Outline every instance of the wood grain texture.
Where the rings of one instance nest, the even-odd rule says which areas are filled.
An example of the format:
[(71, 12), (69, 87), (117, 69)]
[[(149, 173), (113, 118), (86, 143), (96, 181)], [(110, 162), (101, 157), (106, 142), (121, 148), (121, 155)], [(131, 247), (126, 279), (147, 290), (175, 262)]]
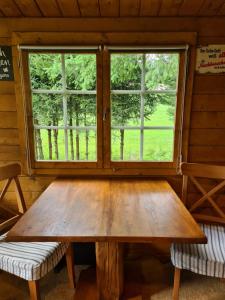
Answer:
[(161, 1), (157, 0), (143, 0), (141, 1), (140, 12), (140, 16), (157, 16), (160, 9), (161, 3)]
[(225, 134), (225, 129), (192, 129), (190, 132), (190, 144), (188, 145), (195, 146), (225, 146), (225, 138), (224, 140)]
[(56, 1), (54, 0), (47, 0), (49, 1), (43, 0), (36, 0), (36, 2), (38, 5), (43, 15), (43, 16), (48, 17), (60, 17), (61, 15), (61, 13)]
[(0, 93), (0, 111), (16, 111), (16, 102), (15, 95), (1, 95)]
[(197, 15), (199, 11), (205, 0), (197, 0), (199, 1), (193, 0), (184, 0), (179, 10), (179, 15), (184, 16)]
[(224, 0), (205, 0), (198, 13), (198, 15), (205, 16), (215, 15), (219, 14), (220, 10), (220, 9), (223, 5), (224, 4)]
[(0, 4), (1, 10), (6, 17), (19, 17), (23, 16), (22, 12), (20, 11), (18, 7), (13, 0), (1, 0), (1, 6)]
[(225, 76), (221, 75), (222, 74), (207, 75), (197, 74), (195, 77), (194, 90), (194, 94), (204, 94), (208, 95), (215, 94), (225, 94)]
[(120, 13), (119, 0), (106, 0), (108, 1), (103, 0), (99, 0), (100, 14), (103, 17), (118, 17)]
[(98, 0), (76, 0), (78, 1), (79, 9), (80, 7), (81, 16), (86, 17), (95, 17), (100, 15), (100, 9), (98, 4)]
[(139, 15), (140, 7), (140, 0), (120, 0), (120, 16), (137, 16)]
[(208, 128), (214, 129), (221, 128), (221, 129), (225, 128), (225, 112), (221, 111), (215, 112), (197, 112), (193, 111), (191, 117), (191, 128)]
[(14, 1), (19, 8), (23, 15), (27, 17), (38, 17), (42, 16), (41, 12), (39, 8), (34, 0), (14, 0)]
[(181, 6), (183, 2), (183, 0), (162, 0), (162, 2), (159, 13), (160, 16), (174, 16), (178, 15), (179, 9)]
[(225, 94), (214, 94), (212, 95), (195, 95), (193, 96), (193, 100), (192, 111), (225, 111)]
[(107, 242), (105, 241), (130, 242), (171, 241), (204, 242), (205, 239), (203, 234), (168, 183), (163, 180), (105, 179), (96, 180), (86, 179), (81, 180), (77, 179), (58, 179), (52, 183), (11, 231), (7, 237), (11, 240), (44, 241), (53, 240), (76, 241), (92, 241)]
[(96, 264), (97, 282), (99, 294), (99, 300), (119, 300), (122, 294), (123, 288), (123, 246), (121, 243), (111, 242), (112, 243), (104, 242), (96, 242)]
[(76, 17), (80, 16), (80, 12), (77, 1), (75, 0), (57, 0), (57, 2), (61, 11), (63, 16), (66, 17)]

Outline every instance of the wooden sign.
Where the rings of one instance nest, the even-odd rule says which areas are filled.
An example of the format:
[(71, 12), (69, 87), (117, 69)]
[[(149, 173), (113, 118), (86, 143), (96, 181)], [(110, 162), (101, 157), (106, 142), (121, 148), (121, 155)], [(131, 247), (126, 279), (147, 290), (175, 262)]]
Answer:
[(14, 80), (13, 72), (12, 57), (12, 51), (10, 46), (0, 46), (0, 81), (10, 81)]
[(210, 45), (206, 46), (197, 48), (197, 54), (196, 71), (200, 73), (224, 73), (225, 71), (225, 45)]

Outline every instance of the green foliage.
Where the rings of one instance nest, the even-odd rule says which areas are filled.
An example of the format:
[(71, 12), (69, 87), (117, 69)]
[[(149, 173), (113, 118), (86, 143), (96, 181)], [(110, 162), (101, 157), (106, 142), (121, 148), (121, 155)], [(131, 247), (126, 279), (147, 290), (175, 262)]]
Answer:
[[(111, 90), (141, 90), (144, 83), (145, 90), (159, 90), (160, 94), (156, 92), (144, 94), (144, 117), (146, 123), (151, 120), (158, 106), (162, 104), (168, 109), (167, 114), (167, 118), (173, 119), (176, 106), (176, 96), (161, 92), (168, 90), (176, 90), (178, 72), (179, 58), (178, 54), (145, 54), (131, 54), (112, 54), (111, 59)], [(62, 90), (64, 85), (66, 89), (70, 90), (91, 91), (96, 91), (96, 54), (65, 54), (64, 57), (60, 54), (33, 54), (29, 55), (31, 85), (33, 89), (58, 90)], [(68, 124), (64, 124), (63, 111), (63, 96), (59, 94), (40, 94), (33, 93), (32, 99), (34, 122), (38, 124), (47, 125), (57, 125), (96, 126), (96, 95), (67, 95), (67, 108)], [(130, 93), (126, 94), (112, 94), (111, 99), (112, 125), (140, 125), (140, 94)], [(144, 82), (142, 82), (142, 66), (145, 65), (145, 75)], [(63, 60), (65, 60), (65, 79), (62, 75)]]

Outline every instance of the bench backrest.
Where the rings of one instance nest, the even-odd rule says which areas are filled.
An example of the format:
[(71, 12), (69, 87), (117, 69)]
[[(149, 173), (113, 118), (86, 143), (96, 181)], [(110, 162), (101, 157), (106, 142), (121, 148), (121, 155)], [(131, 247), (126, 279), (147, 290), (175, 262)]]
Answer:
[[(26, 207), (25, 202), (20, 183), (18, 177), (21, 173), (21, 169), (20, 165), (15, 163), (16, 164), (11, 164), (3, 166), (0, 167), (0, 181), (6, 180), (6, 181), (0, 194), (0, 209), (1, 209), (7, 213), (10, 217), (0, 223), (0, 232), (2, 232), (14, 225), (21, 216), (26, 210)], [(16, 182), (15, 183), (16, 190), (17, 202), (18, 211), (15, 211), (4, 204), (3, 205), (2, 201), (12, 181)]]
[[(225, 214), (222, 209), (217, 203), (214, 198), (215, 194), (225, 186), (225, 166), (208, 165), (204, 164), (194, 163), (181, 163), (181, 169), (183, 177), (183, 188), (182, 195), (185, 203), (187, 198), (187, 188), (188, 184), (187, 183), (189, 179), (201, 194), (201, 197), (198, 199), (188, 208), (189, 210), (197, 221), (201, 221), (217, 223), (225, 224)], [(199, 181), (199, 178), (217, 179), (221, 179), (221, 182), (214, 186), (210, 191), (206, 191), (205, 189)], [(195, 212), (198, 210), (204, 205), (206, 200), (213, 209), (216, 215), (207, 215), (203, 213)]]

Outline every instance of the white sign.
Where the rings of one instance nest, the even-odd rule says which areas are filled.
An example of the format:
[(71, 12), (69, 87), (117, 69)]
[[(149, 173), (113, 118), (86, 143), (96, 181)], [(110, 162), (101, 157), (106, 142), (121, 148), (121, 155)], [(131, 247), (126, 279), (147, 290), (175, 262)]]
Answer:
[(206, 46), (197, 48), (197, 55), (196, 70), (200, 73), (225, 73), (225, 45), (210, 45)]

